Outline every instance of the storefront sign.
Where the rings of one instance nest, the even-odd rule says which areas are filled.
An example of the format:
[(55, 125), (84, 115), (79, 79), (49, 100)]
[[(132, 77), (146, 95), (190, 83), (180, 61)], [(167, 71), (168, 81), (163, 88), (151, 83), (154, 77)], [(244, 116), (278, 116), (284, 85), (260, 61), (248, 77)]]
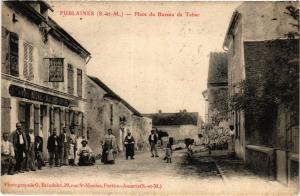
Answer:
[(63, 63), (64, 65), (64, 59), (62, 58), (50, 58), (49, 61), (49, 82), (64, 82), (64, 68)]
[(17, 97), (24, 98), (31, 100), (47, 103), (51, 104), (64, 106), (67, 107), (69, 106), (70, 100), (56, 96), (40, 92), (29, 89), (14, 85), (10, 85), (9, 90), (10, 95), (13, 96)]

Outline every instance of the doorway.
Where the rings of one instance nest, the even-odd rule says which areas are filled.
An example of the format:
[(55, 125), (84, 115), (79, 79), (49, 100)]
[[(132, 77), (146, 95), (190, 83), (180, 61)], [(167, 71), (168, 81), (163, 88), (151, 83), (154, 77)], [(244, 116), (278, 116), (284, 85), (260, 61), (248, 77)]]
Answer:
[(25, 133), (28, 133), (30, 128), (31, 122), (30, 123), (31, 115), (31, 108), (32, 104), (24, 102), (20, 102), (19, 107), (19, 121), (22, 125), (22, 126), (24, 129)]

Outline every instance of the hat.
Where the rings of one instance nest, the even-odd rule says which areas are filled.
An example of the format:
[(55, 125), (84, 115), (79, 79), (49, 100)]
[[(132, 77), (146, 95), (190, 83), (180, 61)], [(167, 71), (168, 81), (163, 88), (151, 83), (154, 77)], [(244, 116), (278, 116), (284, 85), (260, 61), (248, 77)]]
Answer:
[(82, 145), (85, 141), (86, 144), (88, 144), (88, 141), (86, 140), (82, 140), (81, 143)]

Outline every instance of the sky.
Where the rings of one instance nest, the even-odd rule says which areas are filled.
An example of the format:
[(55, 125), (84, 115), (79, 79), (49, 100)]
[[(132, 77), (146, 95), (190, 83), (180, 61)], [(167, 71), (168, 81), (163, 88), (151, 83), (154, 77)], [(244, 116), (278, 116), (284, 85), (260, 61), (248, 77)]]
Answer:
[[(209, 53), (223, 51), (222, 46), (232, 13), (239, 3), (235, 2), (59, 2), (48, 2), (55, 10), (49, 15), (93, 55), (87, 66), (88, 75), (96, 76), (141, 113), (151, 113), (160, 111), (165, 112), (177, 112), (185, 108), (188, 112), (199, 112), (203, 119), (205, 110), (205, 103), (202, 93), (206, 88), (208, 69)], [(72, 15), (63, 15), (63, 11), (94, 11), (94, 16)], [(116, 12), (123, 13), (123, 17), (117, 16), (96, 16), (99, 12), (103, 14)], [(158, 16), (158, 12), (171, 14), (175, 16)], [(186, 16), (186, 12), (193, 13), (199, 16)], [(156, 16), (149, 16), (151, 11)], [(176, 16), (181, 12), (184, 16)], [(124, 14), (133, 14), (128, 16)], [(144, 14), (148, 16), (140, 16)]]

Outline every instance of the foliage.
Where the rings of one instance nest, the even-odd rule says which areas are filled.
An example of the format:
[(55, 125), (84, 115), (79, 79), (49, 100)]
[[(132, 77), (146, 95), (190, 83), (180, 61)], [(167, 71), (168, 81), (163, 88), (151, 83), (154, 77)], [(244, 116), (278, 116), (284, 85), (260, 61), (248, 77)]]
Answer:
[(266, 62), (267, 64), (262, 67), (259, 73), (252, 73), (253, 75), (246, 78), (243, 82), (239, 83), (239, 86), (241, 93), (235, 95), (231, 98), (230, 103), (231, 109), (237, 110), (241, 109), (245, 111), (247, 116), (254, 120), (252, 121), (257, 128), (265, 128), (273, 125), (276, 119), (278, 106), (283, 105), (295, 115), (298, 115), (299, 107), (299, 71), (298, 60), (294, 63), (290, 63), (290, 59), (296, 51), (292, 44), (287, 43), (282, 50), (286, 50), (286, 55), (282, 56), (279, 55)]

